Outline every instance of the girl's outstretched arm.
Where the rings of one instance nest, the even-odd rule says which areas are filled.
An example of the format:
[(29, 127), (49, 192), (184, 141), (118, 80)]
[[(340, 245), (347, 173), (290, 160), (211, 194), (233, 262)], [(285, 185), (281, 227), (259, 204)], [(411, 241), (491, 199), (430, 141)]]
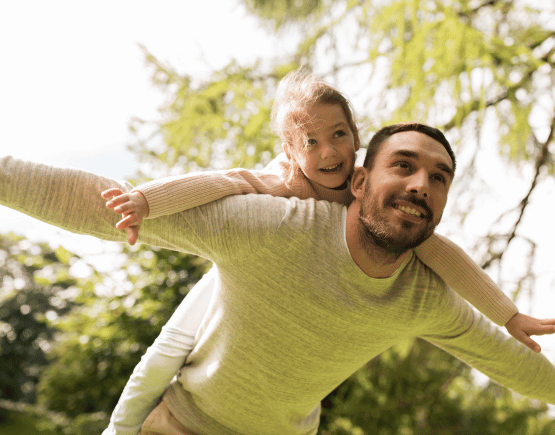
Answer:
[(342, 190), (328, 189), (311, 183), (301, 172), (289, 182), (284, 181), (287, 177), (282, 163), (286, 157), (281, 153), (263, 170), (233, 169), (229, 170), (200, 172), (158, 179), (141, 185), (129, 192), (123, 191), (116, 186), (101, 193), (106, 202), (106, 206), (122, 216), (115, 228), (127, 231), (129, 243), (133, 245), (137, 239), (144, 218), (152, 219), (173, 214), (215, 201), (231, 195), (248, 194), (266, 194), (283, 197), (313, 198), (336, 202), (345, 203), (349, 197), (347, 188)]

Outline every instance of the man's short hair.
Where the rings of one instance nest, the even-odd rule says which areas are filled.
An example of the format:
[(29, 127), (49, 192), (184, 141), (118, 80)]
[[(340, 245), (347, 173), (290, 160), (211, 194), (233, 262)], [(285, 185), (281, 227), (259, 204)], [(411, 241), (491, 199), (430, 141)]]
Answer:
[(413, 122), (408, 122), (404, 123), (400, 123), (387, 126), (377, 131), (370, 141), (367, 150), (363, 166), (368, 170), (372, 169), (376, 156), (383, 142), (390, 137), (397, 133), (408, 131), (416, 131), (425, 134), (441, 143), (448, 153), (452, 160), (454, 173), (456, 166), (456, 160), (455, 155), (449, 142), (441, 131), (433, 127), (424, 124)]

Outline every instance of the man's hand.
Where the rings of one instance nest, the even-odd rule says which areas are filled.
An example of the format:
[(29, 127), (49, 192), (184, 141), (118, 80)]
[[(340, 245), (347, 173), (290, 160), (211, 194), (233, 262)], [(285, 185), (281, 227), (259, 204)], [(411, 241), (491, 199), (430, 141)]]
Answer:
[(541, 352), (541, 348), (538, 343), (537, 343), (529, 337), (535, 335), (555, 334), (555, 319), (539, 319), (519, 313), (517, 313), (509, 320), (505, 326), (508, 332), (515, 338), (537, 353)]
[(101, 196), (107, 200), (106, 207), (113, 210), (116, 213), (121, 214), (122, 218), (116, 225), (117, 229), (121, 230), (126, 229), (128, 236), (128, 244), (133, 245), (136, 243), (143, 218), (147, 217), (149, 213), (149, 208), (147, 200), (140, 191), (133, 191), (128, 193), (124, 193), (118, 188), (113, 188), (102, 192)]

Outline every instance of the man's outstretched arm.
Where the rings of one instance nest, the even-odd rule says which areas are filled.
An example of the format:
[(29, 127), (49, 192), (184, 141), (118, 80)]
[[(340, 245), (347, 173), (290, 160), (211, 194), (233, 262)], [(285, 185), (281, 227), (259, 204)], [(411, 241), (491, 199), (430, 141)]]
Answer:
[[(91, 235), (104, 240), (126, 242), (126, 233), (116, 229), (115, 225), (121, 216), (106, 208), (101, 192), (114, 187), (128, 192), (132, 188), (130, 184), (80, 170), (52, 166), (0, 156), (0, 204), (11, 208), (48, 223), (78, 234)], [(258, 194), (259, 200), (249, 202), (246, 196), (231, 198), (199, 208), (153, 219), (144, 222), (139, 242), (177, 251), (192, 253), (213, 261), (237, 251), (239, 242), (247, 252), (263, 243), (264, 234), (273, 232), (285, 212), (285, 208), (276, 208), (273, 202), (269, 207), (266, 202), (277, 199)], [(262, 210), (274, 210), (273, 216), (260, 216)], [(226, 236), (224, 230), (233, 232), (233, 241)], [(252, 232), (253, 223), (259, 221), (258, 231)]]
[(485, 374), (496, 382), (524, 396), (555, 405), (555, 367), (544, 355), (536, 353), (515, 339), (506, 335), (498, 328), (480, 314), (472, 310), (468, 304), (452, 291), (448, 289), (444, 304), (439, 310), (442, 314), (443, 320), (432, 328), (437, 332), (422, 337), (450, 353), (461, 360)]
[(110, 187), (118, 187), (125, 191), (131, 190), (132, 186), (128, 183), (118, 181), (76, 169), (62, 168), (16, 159), (9, 156), (0, 158), (0, 204), (4, 205), (38, 219), (75, 233), (91, 235), (105, 240), (118, 241), (125, 241), (125, 234), (115, 229), (118, 216), (105, 208), (104, 202), (100, 196), (100, 192)]
[[(126, 232), (117, 230), (114, 226), (121, 216), (106, 208), (101, 192), (109, 188), (117, 187), (123, 191), (130, 191), (133, 187), (130, 183), (117, 181), (103, 176), (72, 168), (64, 168), (16, 159), (8, 156), (0, 158), (0, 204), (19, 211), (45, 222), (77, 234), (90, 235), (104, 240), (122, 242), (126, 240)], [(150, 221), (143, 231), (140, 242), (164, 248), (206, 256), (206, 252), (196, 252), (194, 243), (189, 243), (194, 236), (181, 213)]]

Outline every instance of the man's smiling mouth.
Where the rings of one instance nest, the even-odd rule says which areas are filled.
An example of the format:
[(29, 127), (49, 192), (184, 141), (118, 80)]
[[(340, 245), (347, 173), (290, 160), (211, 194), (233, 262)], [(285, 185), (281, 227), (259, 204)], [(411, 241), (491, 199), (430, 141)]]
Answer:
[(413, 208), (408, 207), (396, 204), (394, 204), (394, 208), (398, 209), (408, 214), (409, 214), (413, 215), (417, 217), (424, 217), (421, 212)]

